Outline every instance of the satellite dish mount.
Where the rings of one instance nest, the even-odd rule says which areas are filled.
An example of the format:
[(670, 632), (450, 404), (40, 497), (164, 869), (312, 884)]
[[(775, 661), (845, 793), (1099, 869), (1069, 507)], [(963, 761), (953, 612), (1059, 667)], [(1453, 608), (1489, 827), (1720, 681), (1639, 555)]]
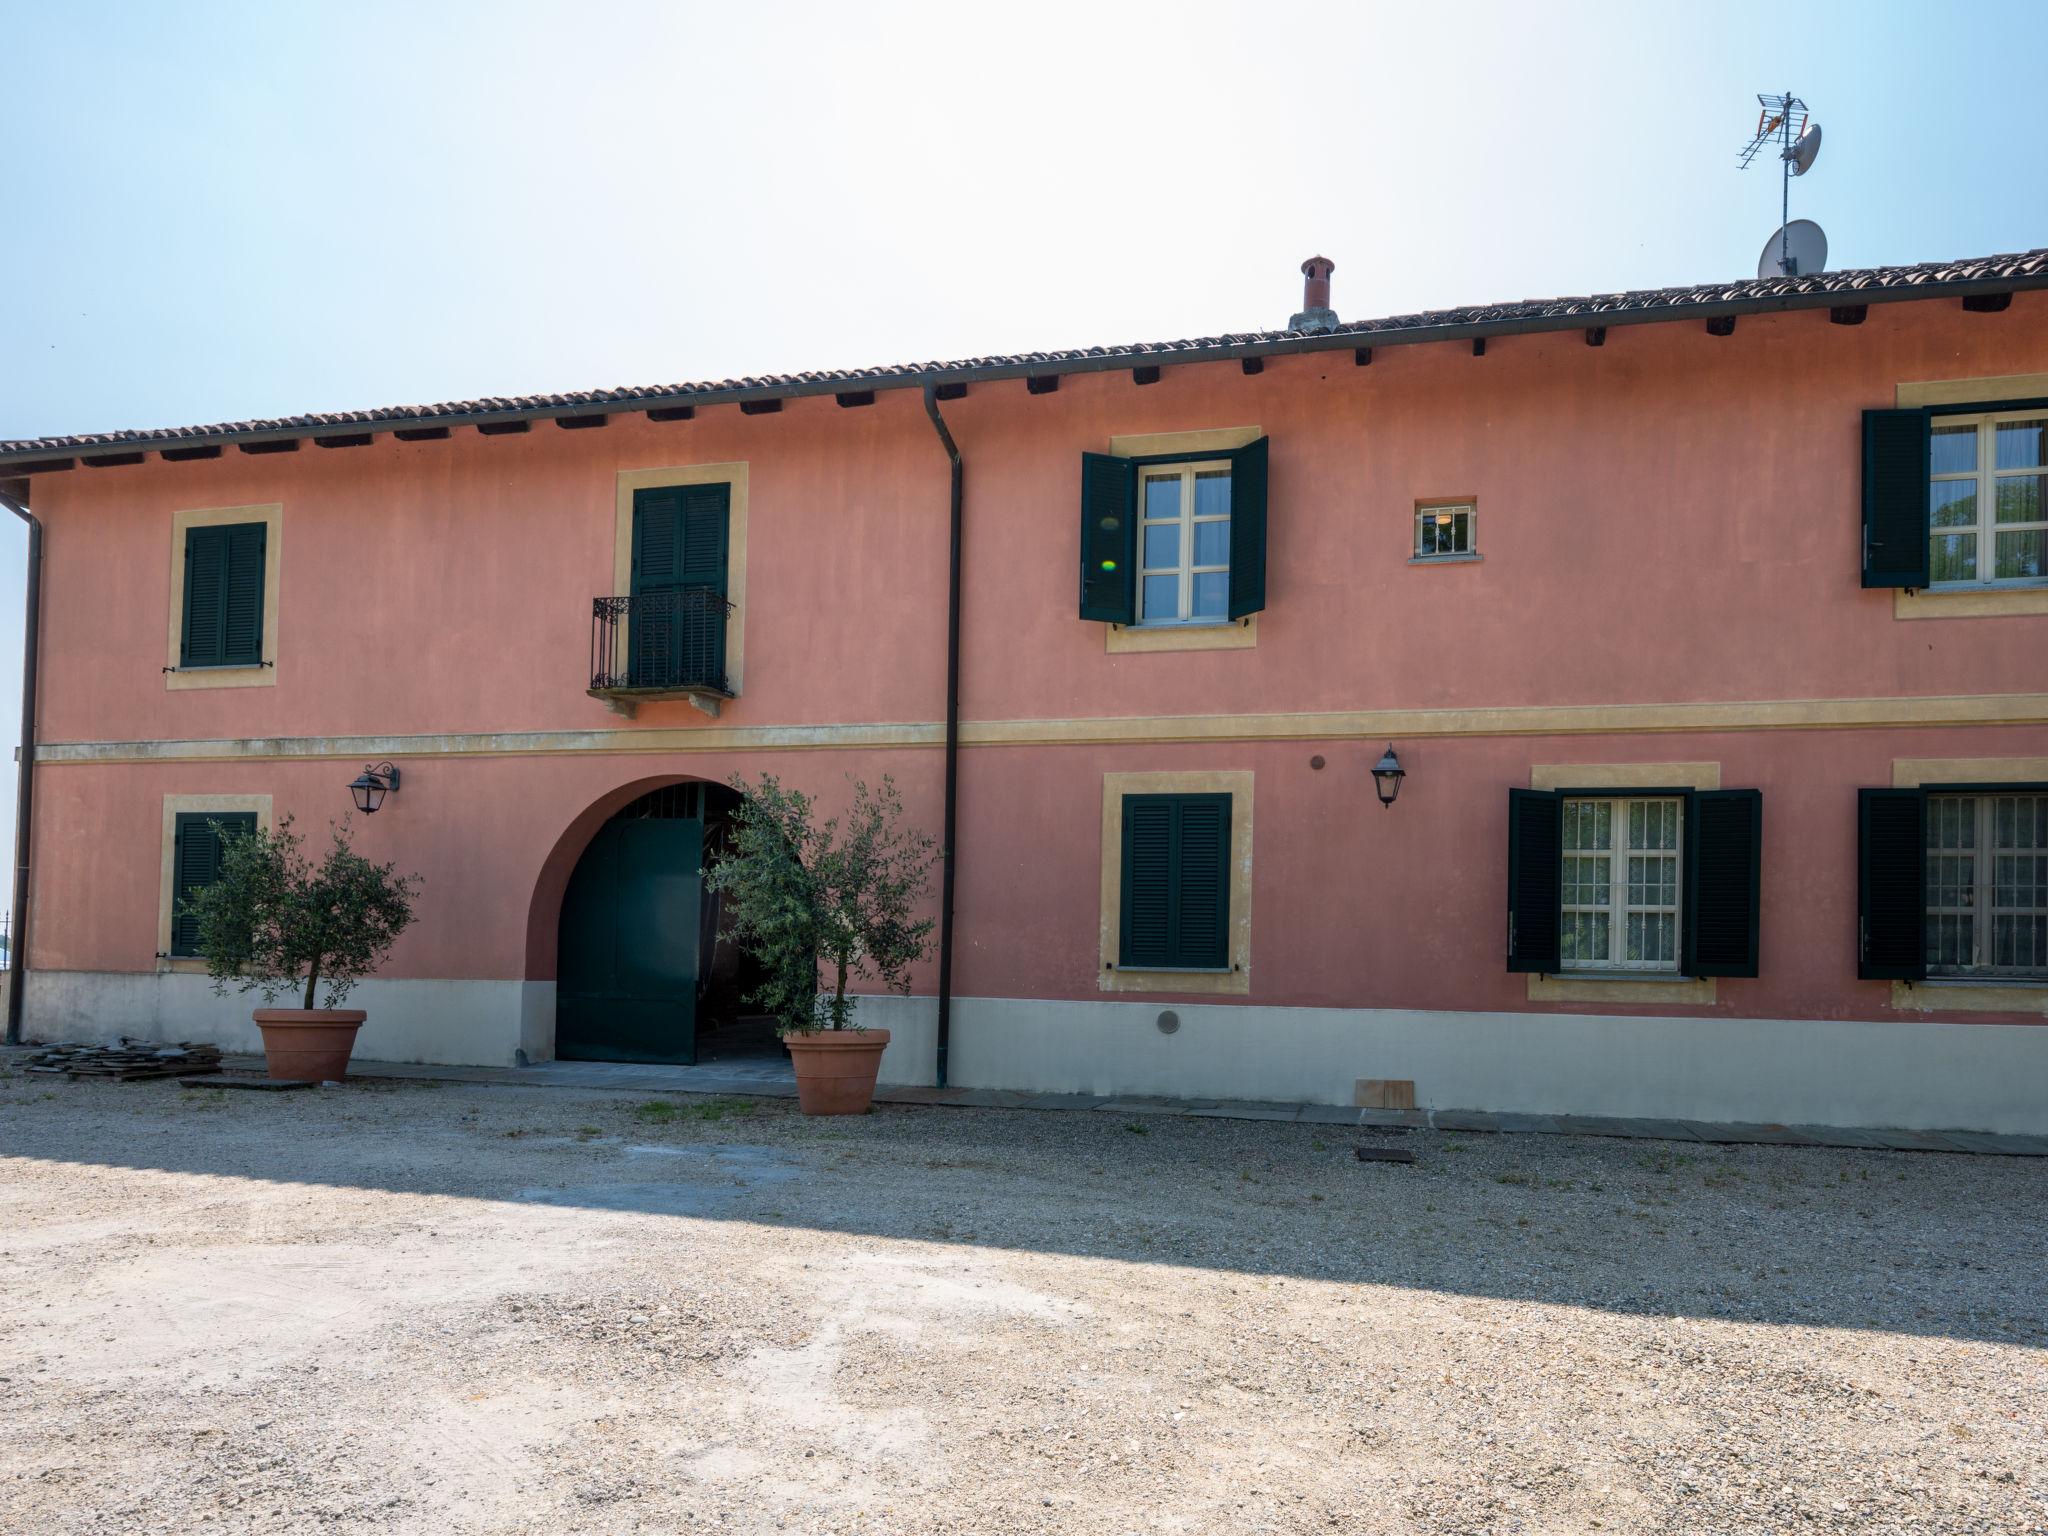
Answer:
[[(1781, 221), (1774, 261), (1767, 246), (1764, 260), (1760, 262), (1759, 277), (1769, 277), (1773, 266), (1783, 276), (1807, 275), (1818, 270), (1825, 259), (1825, 239), (1819, 239), (1820, 256), (1815, 258), (1810, 241), (1804, 250), (1789, 216), (1789, 186), (1791, 178), (1807, 173), (1817, 156), (1821, 140), (1820, 125), (1811, 122), (1807, 104), (1790, 92), (1777, 95), (1758, 93), (1760, 111), (1756, 130), (1739, 155), (1739, 167), (1746, 170), (1758, 159), (1766, 145), (1777, 144), (1781, 169)], [(1818, 237), (1818, 226), (1802, 219), (1799, 224), (1809, 226)]]

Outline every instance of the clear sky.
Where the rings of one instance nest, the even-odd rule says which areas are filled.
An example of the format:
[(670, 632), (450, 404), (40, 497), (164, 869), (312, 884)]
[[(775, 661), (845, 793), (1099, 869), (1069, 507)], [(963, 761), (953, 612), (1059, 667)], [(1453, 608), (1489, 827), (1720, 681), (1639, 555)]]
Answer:
[[(1796, 90), (1827, 130), (1820, 164), (1793, 187), (1793, 212), (1827, 228), (1835, 267), (1977, 255), (2048, 245), (2048, 103), (2035, 78), (2048, 49), (2048, 4), (1253, 4), (722, 4), (416, 0), (238, 4), (1, 0), (0, 438), (1151, 339), (1280, 326), (1299, 303), (1299, 260), (1318, 251), (1335, 260), (1334, 308), (1353, 320), (1420, 307), (1748, 277), (1778, 216), (1776, 167), (1735, 170), (1761, 91)], [(21, 538), (0, 528), (0, 732), (18, 719)]]

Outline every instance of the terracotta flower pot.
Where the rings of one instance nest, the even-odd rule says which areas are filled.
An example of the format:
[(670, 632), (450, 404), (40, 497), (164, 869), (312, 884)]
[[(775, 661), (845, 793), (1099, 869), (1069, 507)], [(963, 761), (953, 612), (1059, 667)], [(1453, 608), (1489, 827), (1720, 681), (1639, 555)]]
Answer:
[(368, 1016), (362, 1010), (260, 1008), (253, 1011), (253, 1017), (262, 1032), (268, 1076), (274, 1079), (309, 1081), (339, 1081), (345, 1078), (358, 1028)]
[(785, 1034), (783, 1039), (790, 1052), (797, 1082), (800, 1110), (806, 1115), (845, 1115), (866, 1113), (872, 1102), (881, 1057), (891, 1037), (886, 1028)]

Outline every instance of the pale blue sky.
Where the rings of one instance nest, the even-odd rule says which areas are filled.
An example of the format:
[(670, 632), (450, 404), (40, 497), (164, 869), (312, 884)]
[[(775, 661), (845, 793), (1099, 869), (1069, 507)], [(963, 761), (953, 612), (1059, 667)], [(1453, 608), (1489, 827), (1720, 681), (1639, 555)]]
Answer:
[[(0, 0), (8, 238), (0, 244), (0, 438), (1190, 335), (1282, 325), (1299, 300), (1298, 261), (1318, 250), (1336, 261), (1335, 308), (1348, 319), (1437, 305), (1746, 277), (1778, 215), (1775, 168), (1735, 169), (1760, 90), (1797, 90), (1827, 131), (1820, 165), (1794, 187), (1794, 211), (1827, 227), (1837, 268), (2048, 246), (2047, 104), (2033, 79), (2048, 48), (2048, 5), (1543, 5), (861, 4), (404, 3), (122, 4)], [(18, 716), (20, 538), (0, 528), (0, 732)]]

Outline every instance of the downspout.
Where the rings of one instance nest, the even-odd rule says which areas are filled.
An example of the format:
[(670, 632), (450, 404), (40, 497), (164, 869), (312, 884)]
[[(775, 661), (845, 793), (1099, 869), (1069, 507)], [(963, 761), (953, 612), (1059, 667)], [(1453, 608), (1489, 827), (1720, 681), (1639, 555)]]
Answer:
[(17, 816), (12, 894), (12, 924), (9, 940), (10, 974), (5, 1017), (5, 1044), (20, 1045), (26, 973), (33, 780), (38, 677), (38, 656), (42, 526), (25, 503), (7, 490), (0, 490), (0, 504), (24, 520), (28, 528), (28, 540), (23, 653), (22, 710), (18, 763)]
[(963, 460), (939, 408), (935, 385), (927, 381), (923, 391), (925, 408), (950, 462), (949, 551), (947, 621), (947, 662), (939, 960), (935, 1066), (935, 1084), (942, 1088), (947, 1086), (951, 1015), (959, 728), (960, 632)]

